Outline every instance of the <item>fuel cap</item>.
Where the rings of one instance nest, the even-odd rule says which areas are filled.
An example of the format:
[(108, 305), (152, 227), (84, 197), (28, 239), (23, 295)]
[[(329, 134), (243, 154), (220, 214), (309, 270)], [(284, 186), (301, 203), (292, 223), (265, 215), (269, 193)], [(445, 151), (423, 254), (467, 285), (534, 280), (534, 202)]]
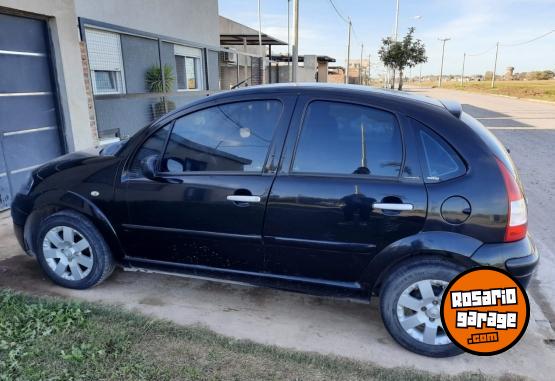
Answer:
[(446, 199), (443, 203), (441, 207), (441, 215), (443, 219), (447, 222), (451, 224), (462, 224), (468, 219), (471, 214), (471, 206), (467, 199), (463, 197), (459, 196), (453, 196)]

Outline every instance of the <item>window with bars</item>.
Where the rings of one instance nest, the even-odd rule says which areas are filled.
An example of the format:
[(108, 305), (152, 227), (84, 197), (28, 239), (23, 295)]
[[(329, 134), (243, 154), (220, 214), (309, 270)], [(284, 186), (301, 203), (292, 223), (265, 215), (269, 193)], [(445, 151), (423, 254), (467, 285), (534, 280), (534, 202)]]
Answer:
[(125, 87), (120, 35), (116, 33), (86, 27), (85, 31), (87, 48), (93, 91), (94, 95), (111, 94), (120, 94), (125, 93)]
[(202, 70), (201, 61), (202, 53), (201, 49), (194, 48), (178, 45), (174, 45), (174, 50), (176, 66), (177, 87), (178, 91), (193, 90), (202, 90)]

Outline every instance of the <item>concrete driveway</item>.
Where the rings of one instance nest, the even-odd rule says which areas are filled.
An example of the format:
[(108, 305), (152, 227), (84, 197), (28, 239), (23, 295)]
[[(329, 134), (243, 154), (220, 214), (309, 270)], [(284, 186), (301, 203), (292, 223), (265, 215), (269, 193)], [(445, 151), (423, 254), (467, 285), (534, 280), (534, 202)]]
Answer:
[[(381, 321), (376, 300), (369, 304), (339, 299), (323, 298), (234, 284), (221, 283), (200, 279), (118, 271), (99, 287), (84, 291), (72, 291), (55, 286), (44, 277), (34, 259), (23, 256), (12, 234), (9, 213), (0, 214), (0, 288), (6, 287), (42, 295), (53, 295), (109, 304), (183, 324), (200, 324), (227, 336), (306, 351), (335, 354), (390, 367), (409, 367), (450, 374), (468, 371), (499, 375), (510, 373), (527, 376), (534, 379), (551, 380), (555, 371), (555, 338), (548, 316), (554, 299), (550, 285), (553, 281), (554, 255), (549, 250), (553, 241), (555, 226), (549, 217), (553, 214), (553, 172), (551, 164), (555, 158), (551, 147), (555, 147), (555, 131), (542, 130), (546, 135), (538, 135), (539, 129), (553, 124), (555, 105), (545, 111), (538, 111), (529, 118), (512, 116), (504, 109), (497, 110), (487, 102), (497, 103), (498, 99), (486, 100), (465, 93), (441, 94), (433, 92), (443, 98), (469, 97), (462, 102), (474, 107), (472, 111), (476, 114), (491, 106), (493, 111), (508, 115), (494, 118), (506, 118), (507, 123), (527, 123), (530, 127), (496, 131), (509, 144), (523, 177), (530, 201), (530, 226), (538, 239), (543, 256), (541, 269), (532, 287), (532, 312), (529, 327), (520, 343), (507, 352), (493, 357), (480, 357), (466, 354), (450, 359), (432, 359), (413, 354), (401, 348), (390, 338)], [(531, 102), (517, 101), (523, 116)]]

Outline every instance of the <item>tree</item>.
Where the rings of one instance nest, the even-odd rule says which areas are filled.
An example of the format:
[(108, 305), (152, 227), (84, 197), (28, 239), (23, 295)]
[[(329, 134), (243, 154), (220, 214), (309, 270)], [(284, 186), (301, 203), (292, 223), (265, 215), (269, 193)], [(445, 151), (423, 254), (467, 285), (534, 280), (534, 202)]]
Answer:
[(547, 80), (552, 79), (555, 77), (555, 73), (553, 71), (549, 70), (545, 70), (543, 71), (534, 71), (527, 73), (526, 78), (530, 80)]
[(398, 90), (402, 90), (403, 82), (403, 70), (408, 67), (413, 67), (419, 64), (427, 61), (427, 58), (424, 45), (422, 41), (413, 37), (415, 28), (411, 27), (402, 41), (395, 41), (390, 37), (382, 39), (382, 45), (379, 51), (380, 58), (385, 66), (393, 67), (395, 69), (399, 70), (400, 76)]

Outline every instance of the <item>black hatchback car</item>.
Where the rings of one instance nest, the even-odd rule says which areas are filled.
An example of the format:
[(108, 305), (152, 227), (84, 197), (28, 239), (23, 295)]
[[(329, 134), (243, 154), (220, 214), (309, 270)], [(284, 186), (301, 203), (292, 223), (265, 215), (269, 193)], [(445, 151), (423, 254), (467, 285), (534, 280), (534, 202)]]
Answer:
[(117, 264), (127, 267), (229, 279), (304, 292), (368, 298), (373, 294), (380, 296), (381, 313), (387, 329), (400, 344), (417, 353), (439, 357), (460, 353), (444, 332), (438, 310), (444, 288), (458, 273), (475, 265), (489, 265), (507, 270), (526, 286), (538, 262), (538, 254), (527, 232), (527, 212), (522, 187), (508, 152), (491, 133), (455, 103), (356, 86), (270, 85), (231, 91), (207, 97), (164, 116), (126, 141), (97, 151), (70, 153), (35, 170), (28, 183), (14, 199), (12, 213), (16, 235), (26, 252), (36, 257), (44, 272), (59, 285), (82, 290), (105, 280)]

